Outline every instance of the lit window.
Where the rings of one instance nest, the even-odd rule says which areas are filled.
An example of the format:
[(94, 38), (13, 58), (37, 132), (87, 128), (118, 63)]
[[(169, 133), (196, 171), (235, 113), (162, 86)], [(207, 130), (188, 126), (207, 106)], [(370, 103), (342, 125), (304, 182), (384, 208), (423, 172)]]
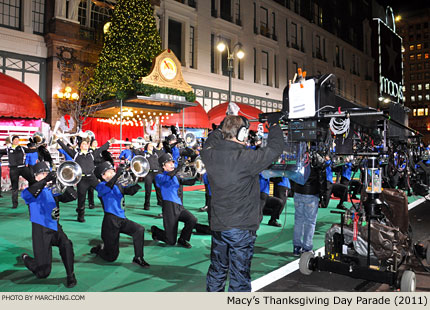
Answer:
[(417, 110), (417, 116), (424, 116), (424, 110), (425, 109), (421, 108)]
[(425, 89), (428, 90), (430, 89), (430, 83), (426, 83), (425, 85)]
[(429, 53), (425, 53), (424, 55), (426, 56), (423, 58), (428, 59), (429, 59)]
[(410, 60), (411, 61), (415, 60), (415, 56), (416, 55), (412, 54), (409, 56)]
[(417, 113), (416, 109), (413, 109), (413, 116), (416, 116), (416, 111)]
[(422, 84), (418, 84), (417, 87), (418, 90), (422, 90)]
[(411, 84), (411, 91), (415, 91), (415, 84)]
[(414, 45), (410, 45), (409, 48), (410, 51), (413, 51), (415, 46)]
[(415, 96), (413, 95), (410, 97), (411, 101), (411, 102), (415, 102)]
[(430, 99), (430, 94), (426, 94), (425, 97), (428, 102)]
[(428, 108), (425, 108), (425, 116), (428, 116)]
[(422, 48), (422, 44), (417, 44), (417, 50), (423, 49)]
[(418, 101), (422, 101), (422, 95), (418, 95)]
[(421, 60), (422, 58), (422, 54), (420, 53), (421, 54), (417, 54), (417, 60)]

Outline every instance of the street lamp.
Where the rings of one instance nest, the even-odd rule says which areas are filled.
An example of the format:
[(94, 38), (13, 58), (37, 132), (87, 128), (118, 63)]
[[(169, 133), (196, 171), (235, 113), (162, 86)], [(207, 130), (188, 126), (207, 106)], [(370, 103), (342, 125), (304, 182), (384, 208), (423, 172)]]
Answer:
[[(224, 41), (220, 40), (221, 41), (217, 44), (217, 48), (219, 52), (224, 52), (225, 49), (227, 49), (228, 69), (229, 84), (228, 97), (228, 101), (230, 104), (231, 100), (231, 95), (232, 89), (231, 85), (232, 81), (233, 64), (233, 60), (236, 56), (238, 59), (242, 59), (245, 55), (244, 51), (242, 49), (242, 44), (239, 42), (235, 44), (231, 52), (231, 54), (228, 46)], [(236, 48), (237, 50), (235, 54), (235, 52)]]

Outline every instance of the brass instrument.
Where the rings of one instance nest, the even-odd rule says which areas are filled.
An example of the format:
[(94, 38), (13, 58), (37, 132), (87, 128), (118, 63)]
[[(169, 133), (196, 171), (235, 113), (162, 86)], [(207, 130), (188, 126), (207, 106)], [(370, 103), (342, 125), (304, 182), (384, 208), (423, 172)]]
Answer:
[(65, 161), (57, 168), (56, 173), (57, 177), (56, 182), (52, 187), (53, 193), (59, 193), (61, 194), (65, 192), (67, 186), (74, 186), (78, 184), (81, 179), (82, 175), (82, 170), (79, 164), (73, 161)]
[(177, 176), (183, 179), (192, 179), (196, 178), (197, 174), (203, 175), (202, 174), (206, 173), (205, 165), (204, 164), (199, 155), (194, 161), (190, 162), (186, 161), (184, 165), (181, 170), (177, 173)]
[(118, 179), (118, 183), (123, 186), (135, 185), (140, 177), (145, 177), (149, 173), (150, 167), (148, 160), (144, 156), (138, 155), (133, 158), (130, 162), (126, 164), (126, 168), (123, 173)]
[(46, 140), (43, 134), (44, 133), (39, 132), (35, 132), (32, 137), (33, 141), (35, 142), (36, 146), (39, 146), (45, 143)]
[(185, 139), (185, 144), (187, 147), (191, 147), (195, 144), (197, 139), (196, 138), (194, 134), (190, 132), (189, 132), (187, 133), (186, 133), (185, 137), (184, 141)]

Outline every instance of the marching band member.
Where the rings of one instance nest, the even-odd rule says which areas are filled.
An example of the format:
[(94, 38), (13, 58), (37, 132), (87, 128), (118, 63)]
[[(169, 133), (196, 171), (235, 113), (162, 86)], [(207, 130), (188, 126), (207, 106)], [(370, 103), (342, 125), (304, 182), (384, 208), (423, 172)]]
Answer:
[(283, 177), (281, 178), (274, 178), (270, 179), (273, 181), (274, 186), (273, 191), (274, 191), (274, 195), (273, 196), (278, 198), (282, 200), (283, 206), (287, 205), (286, 204), (288, 195), (291, 188), (290, 182), (288, 178), (287, 177)]
[(270, 197), (270, 179), (265, 178), (260, 172), (259, 176), (260, 190), (260, 207), (262, 211), (263, 215), (270, 215), (271, 217), (268, 223), (269, 226), (279, 227), (283, 226), (278, 222), (277, 222), (284, 207), (281, 199), (274, 197)]
[(82, 169), (82, 177), (80, 181), (77, 186), (78, 193), (78, 197), (77, 208), (76, 210), (78, 214), (77, 218), (78, 222), (85, 222), (85, 200), (88, 189), (91, 187), (95, 188), (97, 186), (98, 182), (97, 178), (94, 175), (95, 164), (94, 163), (95, 158), (97, 158), (101, 152), (108, 149), (110, 145), (116, 141), (112, 138), (102, 146), (93, 152), (89, 152), (89, 143), (88, 139), (83, 139), (78, 142), (79, 151), (76, 151), (68, 147), (64, 144), (62, 140), (57, 140), (57, 143), (65, 150), (68, 155), (72, 157), (74, 161), (80, 165)]
[(156, 192), (157, 200), (157, 204), (162, 207), (162, 199), (161, 192), (159, 188), (156, 184), (155, 176), (162, 172), (161, 171), (158, 161), (159, 157), (157, 153), (154, 149), (154, 145), (150, 142), (144, 146), (144, 151), (138, 154), (145, 157), (148, 161), (150, 166), (150, 170), (148, 174), (144, 177), (145, 189), (145, 195), (144, 210), (150, 210), (150, 200), (152, 189), (152, 185), (153, 183)]
[(104, 162), (96, 167), (95, 173), (101, 181), (96, 187), (98, 195), (101, 199), (104, 212), (101, 235), (103, 243), (91, 249), (91, 253), (96, 254), (108, 262), (112, 262), (116, 260), (119, 254), (119, 237), (120, 233), (127, 234), (133, 238), (134, 249), (135, 255), (132, 262), (146, 268), (150, 266), (144, 259), (144, 227), (126, 218), (124, 210), (122, 207), (122, 200), (124, 195), (133, 195), (137, 193), (141, 187), (137, 184), (130, 186), (124, 186), (116, 184), (119, 178), (124, 172), (124, 167), (119, 167), (116, 173), (110, 162)]
[[(190, 212), (183, 207), (182, 198), (182, 185), (192, 185), (195, 183), (195, 179), (191, 180), (184, 180), (176, 176), (182, 167), (181, 164), (175, 169), (175, 161), (170, 153), (165, 153), (159, 159), (159, 163), (164, 171), (156, 176), (156, 182), (158, 187), (160, 187), (163, 201), (162, 210), (164, 231), (155, 226), (151, 226), (152, 237), (154, 241), (162, 241), (170, 245), (175, 245), (177, 243), (186, 248), (191, 248), (192, 246), (189, 242), (192, 232), (197, 220)], [(184, 227), (178, 240), (177, 239), (178, 221), (184, 222)]]
[(6, 149), (0, 150), (0, 157), (7, 154), (9, 163), (11, 186), (12, 184), (12, 208), (17, 208), (18, 204), (18, 195), (19, 181), (19, 177), (22, 176), (31, 184), (34, 182), (34, 177), (31, 172), (30, 168), (25, 166), (24, 159), (25, 154), (30, 151), (28, 149), (19, 145), (19, 136), (15, 135), (12, 138), (12, 145), (7, 147)]
[(127, 161), (131, 161), (134, 156), (133, 152), (131, 149), (131, 143), (130, 143), (128, 138), (126, 138), (125, 149), (120, 153), (119, 158), (121, 160)]
[(46, 187), (47, 183), (55, 180), (56, 175), (55, 172), (51, 172), (46, 162), (41, 161), (34, 166), (35, 182), (23, 191), (21, 195), (29, 207), (30, 219), (32, 223), (32, 236), (34, 259), (26, 253), (22, 253), (21, 257), (26, 267), (35, 274), (37, 278), (44, 278), (48, 277), (51, 271), (52, 263), (52, 246), (58, 246), (61, 258), (65, 267), (67, 276), (67, 282), (66, 286), (69, 288), (74, 287), (77, 283), (74, 272), (74, 258), (73, 245), (64, 232), (58, 221), (59, 217), (59, 210), (56, 205), (55, 196), (50, 188)]
[(329, 155), (325, 155), (325, 162), (326, 186), (322, 201), (320, 203), (320, 207), (325, 208), (327, 208), (329, 204), (331, 197), (333, 189), (333, 177), (332, 164), (332, 160)]
[(36, 142), (35, 144), (31, 138), (29, 139), (29, 143), (27, 144), (28, 152), (26, 153), (25, 164), (28, 168), (29, 167), (31, 172), (33, 173), (33, 170), (32, 170), (34, 166), (39, 160), (39, 155), (38, 151), (36, 147)]
[(170, 153), (172, 156), (175, 163), (175, 168), (177, 167), (178, 163), (178, 159), (180, 156), (180, 152), (177, 146), (178, 142), (176, 136), (173, 134), (167, 136), (166, 139), (163, 144), (165, 153)]

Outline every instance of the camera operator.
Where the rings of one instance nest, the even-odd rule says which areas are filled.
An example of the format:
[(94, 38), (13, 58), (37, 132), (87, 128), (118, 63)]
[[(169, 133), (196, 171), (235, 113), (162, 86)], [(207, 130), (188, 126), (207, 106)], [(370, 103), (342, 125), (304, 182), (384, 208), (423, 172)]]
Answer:
[(306, 169), (310, 169), (310, 174), (304, 185), (301, 185), (292, 181), (291, 182), (294, 193), (295, 219), (294, 225), (293, 244), (293, 254), (298, 257), (301, 253), (313, 250), (313, 238), (316, 222), (320, 197), (323, 197), (324, 187), (320, 184), (324, 182), (323, 178), (324, 174), (320, 172), (324, 169), (324, 159), (317, 153), (312, 154), (312, 163), (304, 168)]
[(207, 276), (207, 291), (224, 291), (227, 275), (230, 274), (229, 291), (251, 291), (250, 269), (257, 229), (262, 219), (262, 214), (259, 204), (260, 200), (259, 173), (269, 166), (282, 153), (283, 145), (283, 135), (278, 122), (280, 117), (274, 114), (268, 117), (269, 129), (268, 145), (255, 150), (246, 148), (246, 139), (248, 135), (249, 122), (245, 117), (230, 115), (226, 116), (219, 128), (213, 131), (206, 141), (202, 153), (202, 158), (208, 174), (212, 192), (211, 209), (211, 223), (212, 235), (211, 262)]

